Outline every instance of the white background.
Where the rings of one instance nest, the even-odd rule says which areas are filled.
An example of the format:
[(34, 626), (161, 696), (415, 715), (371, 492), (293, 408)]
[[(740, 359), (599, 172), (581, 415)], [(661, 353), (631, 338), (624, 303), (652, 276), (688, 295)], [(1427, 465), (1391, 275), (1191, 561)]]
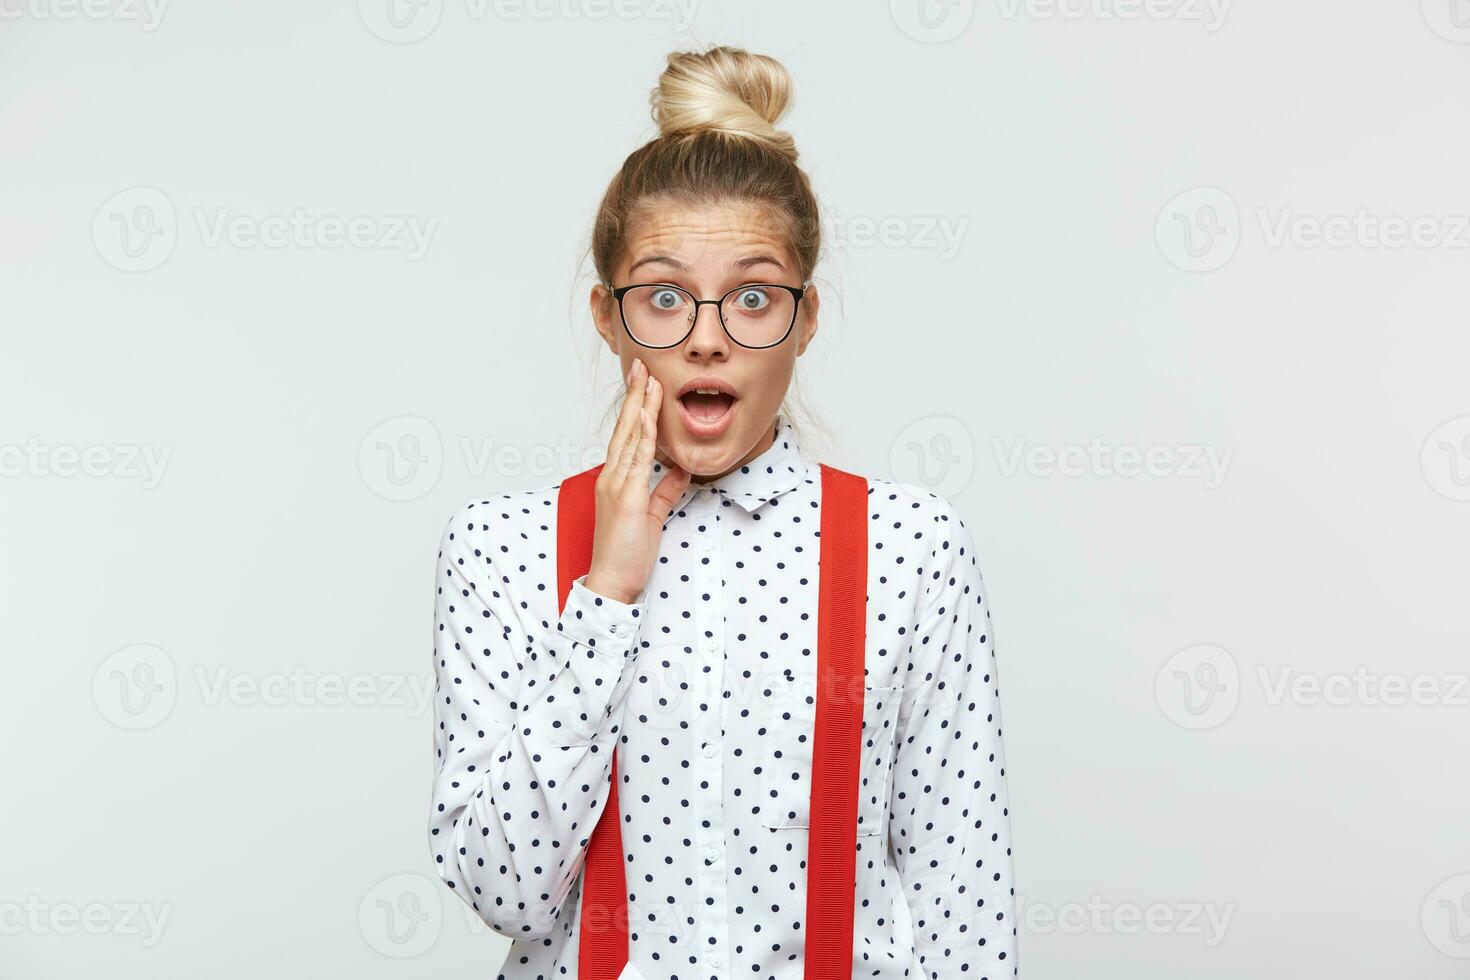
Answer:
[[(1011, 787), (1023, 978), (1453, 978), (1470, 971), (1470, 689), (1466, 689), (1470, 522), (1469, 182), (1470, 9), (1462, 0), (1202, 1), (699, 3), (688, 12), (653, 2), (428, 0), (394, 27), (384, 0), (84, 7), (64, 0), (0, 0), (0, 627), (5, 785), (0, 817), (0, 975), (12, 978), (493, 977), (506, 945), (470, 920), (429, 864), (431, 613), (437, 536), (454, 508), (488, 491), (546, 485), (597, 460), (617, 372), (587, 320), (585, 242), (595, 203), (625, 155), (654, 134), (646, 103), (667, 51), (723, 41), (780, 57), (795, 77), (794, 135), (829, 218), (820, 334), (800, 366), (801, 385), (834, 438), (809, 447), (834, 465), (930, 486), (955, 499), (976, 537), (995, 615)], [(357, 217), (361, 239), (332, 246), (333, 226)], [(409, 218), (428, 232), (415, 251), (394, 228)]]

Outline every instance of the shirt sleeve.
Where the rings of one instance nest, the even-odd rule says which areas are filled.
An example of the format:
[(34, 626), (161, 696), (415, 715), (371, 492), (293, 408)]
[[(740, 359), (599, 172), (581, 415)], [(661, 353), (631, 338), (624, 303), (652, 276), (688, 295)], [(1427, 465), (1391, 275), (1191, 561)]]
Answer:
[(940, 499), (931, 572), (925, 574), (920, 618), (911, 639), (910, 668), (900, 705), (890, 807), (890, 850), (909, 910), (917, 952), (930, 980), (996, 980), (1017, 975), (1017, 934), (998, 682), (989, 607), (969, 532), (948, 500)]
[[(435, 680), (435, 760), (429, 839), (439, 877), (495, 931), (519, 941), (549, 936), (585, 859), (587, 844), (608, 797), (612, 756), (632, 675), (644, 597), (628, 605), (587, 589), (584, 576), (574, 581), (557, 622), (539, 621), (512, 595), (539, 590), (525, 581), (527, 558), (500, 544), (488, 508), (472, 506), (459, 512), (444, 530), (438, 560), (434, 640)], [(556, 587), (552, 565), (547, 590)]]

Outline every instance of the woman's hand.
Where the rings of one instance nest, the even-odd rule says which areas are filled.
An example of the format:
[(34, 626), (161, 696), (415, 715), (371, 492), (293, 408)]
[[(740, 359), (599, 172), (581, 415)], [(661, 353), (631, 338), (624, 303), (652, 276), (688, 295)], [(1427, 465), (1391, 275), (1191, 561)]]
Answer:
[(656, 443), (658, 414), (662, 397), (662, 387), (639, 358), (635, 358), (629, 374), (625, 399), (609, 443), (607, 459), (595, 482), (595, 524), (592, 556), (585, 586), (596, 593), (631, 604), (646, 584), (658, 554), (659, 541), (668, 512), (686, 489), (692, 475), (674, 463), (651, 493), (648, 484)]

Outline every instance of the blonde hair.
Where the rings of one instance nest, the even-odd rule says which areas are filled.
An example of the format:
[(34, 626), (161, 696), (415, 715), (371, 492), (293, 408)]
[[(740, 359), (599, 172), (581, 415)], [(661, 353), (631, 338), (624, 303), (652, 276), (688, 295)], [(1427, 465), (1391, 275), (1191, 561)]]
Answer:
[[(787, 69), (776, 59), (729, 46), (716, 46), (700, 52), (673, 52), (650, 98), (652, 116), (660, 134), (628, 156), (602, 196), (593, 225), (590, 250), (598, 279), (610, 288), (612, 270), (625, 247), (627, 231), (638, 222), (670, 206), (709, 207), (737, 205), (753, 206), (779, 229), (797, 263), (802, 283), (810, 282), (819, 258), (821, 231), (819, 207), (806, 173), (800, 168), (794, 138), (776, 126), (792, 103), (792, 83)], [(799, 424), (785, 401), (780, 411), (804, 440)], [(606, 415), (613, 415), (622, 397), (621, 384)], [(787, 402), (803, 403), (794, 381)]]

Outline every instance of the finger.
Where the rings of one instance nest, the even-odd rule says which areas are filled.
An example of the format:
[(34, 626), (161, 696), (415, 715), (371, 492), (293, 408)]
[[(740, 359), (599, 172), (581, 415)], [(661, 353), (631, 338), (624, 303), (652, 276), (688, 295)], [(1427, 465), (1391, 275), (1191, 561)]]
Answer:
[(648, 515), (661, 523), (687, 488), (693, 475), (676, 463), (672, 463), (650, 495)]
[(637, 409), (641, 402), (641, 398), (635, 397), (634, 385), (640, 384), (638, 375), (642, 366), (641, 359), (635, 358), (626, 387), (622, 404), (609, 441), (605, 465), (597, 481), (607, 487), (614, 487), (621, 482), (615, 479), (618, 468), (618, 461), (622, 455), (625, 443), (637, 420)]
[[(645, 411), (641, 406), (641, 401), (629, 400), (639, 405), (630, 430), (625, 438), (619, 458), (614, 468), (613, 487), (617, 488), (617, 492), (626, 492), (630, 486), (634, 486), (635, 482), (632, 478), (640, 444), (645, 440), (645, 424), (643, 418)], [(646, 494), (646, 482), (643, 490)]]

